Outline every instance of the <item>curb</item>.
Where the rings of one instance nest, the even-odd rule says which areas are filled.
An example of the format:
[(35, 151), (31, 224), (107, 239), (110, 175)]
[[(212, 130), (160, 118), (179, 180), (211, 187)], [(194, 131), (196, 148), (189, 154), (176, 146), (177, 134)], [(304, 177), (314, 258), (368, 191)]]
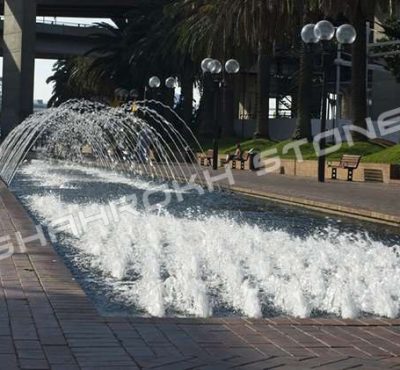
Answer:
[(360, 220), (383, 224), (391, 226), (400, 227), (400, 217), (392, 215), (360, 209), (328, 203), (301, 198), (281, 195), (274, 193), (262, 192), (236, 186), (231, 187), (227, 186), (220, 186), (225, 190), (226, 190), (256, 198), (269, 200), (280, 203), (310, 209), (316, 211), (337, 215), (348, 217)]

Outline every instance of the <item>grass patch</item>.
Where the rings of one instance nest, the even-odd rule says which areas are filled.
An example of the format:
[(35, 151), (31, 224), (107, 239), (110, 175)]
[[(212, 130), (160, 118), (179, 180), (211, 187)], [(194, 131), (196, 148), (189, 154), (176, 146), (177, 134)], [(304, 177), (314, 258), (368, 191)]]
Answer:
[[(252, 149), (253, 149), (257, 152), (262, 152), (272, 148), (276, 146), (277, 142), (272, 141), (264, 139), (251, 139), (253, 140), (249, 140), (241, 142), (240, 142), (242, 150), (244, 151), (248, 151)], [(236, 149), (237, 141), (236, 141), (234, 145), (228, 147), (224, 147), (220, 148), (220, 152), (224, 154), (234, 153)]]
[(364, 159), (365, 162), (374, 163), (381, 163), (400, 164), (400, 145), (398, 145), (391, 147), (380, 151), (380, 152), (367, 155)]
[[(331, 161), (340, 160), (344, 154), (359, 155), (363, 156), (362, 161), (368, 163), (383, 163), (400, 164), (400, 145), (384, 149), (381, 145), (370, 142), (357, 142), (351, 146), (345, 142), (340, 149), (334, 153), (328, 155), (327, 159)], [(262, 152), (267, 150), (276, 149), (279, 156), (283, 159), (295, 159), (295, 155), (293, 149), (283, 155), (283, 150), (286, 145), (292, 141), (276, 142), (264, 139), (251, 139), (242, 141), (237, 138), (226, 138), (219, 141), (219, 152), (222, 154), (234, 153), (236, 149), (236, 145), (240, 142), (243, 150), (247, 151), (253, 148), (256, 152)], [(301, 150), (304, 160), (317, 160), (315, 149), (311, 142), (302, 146)], [(212, 149), (212, 139), (201, 141), (204, 150)]]
[[(236, 144), (240, 143), (243, 150), (248, 151), (253, 148), (256, 152), (262, 152), (272, 147), (278, 143), (269, 140), (263, 139), (249, 139), (247, 140), (243, 139), (241, 140), (237, 138), (224, 138), (219, 141), (219, 153), (224, 154), (234, 153), (236, 149)], [(204, 139), (200, 141), (200, 143), (205, 151), (213, 148), (213, 139)]]
[[(367, 155), (376, 154), (384, 149), (379, 145), (367, 142), (356, 142), (353, 146), (349, 146), (347, 143), (343, 144), (341, 148), (333, 153), (327, 156), (328, 160), (340, 160), (344, 154), (360, 155), (364, 156)], [(317, 157), (313, 143), (308, 143), (301, 146), (301, 150), (304, 160), (317, 160)], [(290, 150), (289, 152), (284, 154), (283, 151), (287, 144), (291, 143), (291, 141), (280, 142), (273, 147), (278, 151), (278, 155), (283, 159), (295, 159), (295, 155), (294, 150)], [(328, 148), (330, 147), (328, 144)]]

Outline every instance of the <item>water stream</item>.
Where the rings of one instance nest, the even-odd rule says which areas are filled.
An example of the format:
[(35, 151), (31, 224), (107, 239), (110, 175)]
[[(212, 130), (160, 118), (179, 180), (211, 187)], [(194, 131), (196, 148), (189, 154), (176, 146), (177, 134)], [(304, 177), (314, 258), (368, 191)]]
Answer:
[[(166, 189), (160, 183), (109, 171), (71, 164), (34, 161), (22, 168), (13, 184), (13, 189), (38, 221), (47, 226), (58, 225), (61, 219), (72, 216), (76, 221), (79, 232), (75, 236), (69, 229), (58, 238), (57, 247), (83, 285), (105, 313), (162, 316), (225, 316), (268, 317), (280, 314), (286, 314), (301, 317), (333, 315), (339, 317), (381, 316), (398, 318), (400, 307), (400, 237), (395, 231), (384, 227), (327, 217), (305, 211), (252, 200), (220, 192), (201, 195), (194, 191), (183, 192), (179, 197), (174, 189), (170, 187), (171, 203), (147, 210), (142, 201), (147, 191), (153, 194), (153, 203), (164, 201)], [(112, 204), (120, 205), (124, 211), (117, 220), (112, 215)], [(96, 214), (98, 219), (84, 226), (80, 220), (82, 216), (91, 218)]]
[[(177, 179), (188, 182), (191, 175), (197, 175), (197, 180), (202, 181), (195, 159), (195, 152), (202, 152), (200, 145), (190, 129), (168, 106), (156, 101), (137, 102), (123, 107), (114, 108), (95, 102), (72, 100), (56, 108), (51, 109), (32, 115), (10, 133), (0, 147), (0, 176), (7, 184), (11, 183), (19, 166), (28, 156), (34, 154), (41, 157), (71, 160), (76, 162), (89, 159), (84, 154), (84, 147), (89, 148), (92, 160), (97, 164), (110, 169), (121, 169), (131, 173), (162, 179)], [(155, 167), (154, 160), (159, 164)]]
[(190, 129), (172, 110), (158, 102), (140, 102), (120, 108), (111, 108), (98, 103), (71, 100), (58, 108), (33, 115), (14, 130), (0, 147), (0, 176), (18, 196), (37, 222), (45, 226), (57, 250), (101, 311), (107, 314), (208, 317), (213, 316), (243, 316), (257, 318), (286, 314), (298, 317), (327, 316), (351, 318), (365, 316), (400, 317), (400, 237), (397, 231), (380, 226), (339, 219), (219, 192), (202, 194), (199, 189), (185, 190), (176, 187), (171, 181), (178, 178), (184, 184), (194, 173), (201, 181), (201, 174), (193, 152), (202, 150)]

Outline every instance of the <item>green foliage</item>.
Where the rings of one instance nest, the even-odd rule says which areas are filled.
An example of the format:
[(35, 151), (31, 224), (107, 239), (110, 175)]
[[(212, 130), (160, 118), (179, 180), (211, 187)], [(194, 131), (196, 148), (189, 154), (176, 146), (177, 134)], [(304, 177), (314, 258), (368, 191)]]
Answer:
[(53, 75), (47, 79), (47, 84), (54, 83), (52, 96), (48, 103), (48, 106), (55, 107), (70, 99), (74, 98), (97, 99), (106, 97), (112, 95), (112, 91), (110, 81), (104, 77), (100, 77), (93, 67), (93, 63), (92, 59), (85, 57), (73, 57), (66, 59), (57, 61), (53, 67)]
[[(253, 149), (257, 152), (262, 152), (267, 150), (275, 146), (276, 144), (277, 143), (266, 139), (257, 139), (247, 140), (243, 142), (241, 142), (236, 138), (237, 139), (232, 139), (229, 144), (231, 145), (228, 148), (226, 144), (223, 143), (222, 147), (220, 151), (224, 153), (225, 154), (233, 153), (235, 152), (237, 143), (241, 143), (242, 150), (247, 151), (251, 149)], [(234, 140), (235, 144), (231, 144)]]
[[(377, 52), (399, 52), (399, 55), (390, 55), (384, 58), (386, 62), (388, 68), (396, 78), (399, 83), (400, 81), (400, 43), (399, 45), (383, 46), (374, 50)], [(380, 42), (391, 41), (400, 41), (400, 20), (393, 18), (385, 21), (383, 25), (382, 25), (385, 31), (387, 37), (381, 39)]]
[(396, 145), (396, 146), (391, 147), (378, 152), (374, 154), (371, 154), (365, 157), (364, 160), (365, 162), (376, 163), (381, 163), (400, 164), (400, 145)]

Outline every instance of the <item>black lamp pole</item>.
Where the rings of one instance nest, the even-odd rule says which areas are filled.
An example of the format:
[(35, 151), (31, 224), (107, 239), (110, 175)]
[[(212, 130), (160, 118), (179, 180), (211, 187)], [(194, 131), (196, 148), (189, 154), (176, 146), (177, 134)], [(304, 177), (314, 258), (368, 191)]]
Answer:
[[(354, 27), (348, 24), (344, 24), (337, 28), (335, 28), (333, 24), (327, 20), (323, 20), (315, 24), (311, 23), (304, 26), (301, 31), (301, 37), (304, 43), (311, 45), (316, 44), (322, 41), (322, 68), (323, 72), (322, 91), (321, 118), (321, 135), (326, 132), (328, 100), (328, 95), (329, 55), (328, 44), (336, 35), (336, 39), (339, 44), (353, 44), (357, 37), (357, 33)], [(318, 178), (319, 182), (325, 182), (326, 155), (325, 156), (326, 144), (326, 139), (323, 134), (319, 142), (320, 151), (318, 161)]]
[(213, 83), (214, 89), (213, 93), (214, 95), (213, 113), (214, 123), (214, 128), (213, 151), (213, 170), (218, 170), (219, 154), (219, 148), (220, 130), (219, 109), (218, 111), (219, 99), (219, 95), (220, 83), (217, 76), (215, 76), (214, 85)]
[[(323, 45), (324, 49), (322, 55), (323, 80), (322, 83), (322, 93), (321, 116), (321, 132), (322, 134), (326, 132), (327, 117), (328, 85), (328, 77), (329, 71), (328, 58), (329, 54), (326, 50), (326, 45)], [(325, 156), (326, 144), (326, 138), (322, 137), (320, 141), (320, 149), (322, 153), (319, 153), (318, 164), (318, 178), (319, 182), (324, 183), (325, 181), (326, 155)]]
[(240, 65), (238, 61), (234, 59), (228, 60), (223, 67), (221, 62), (215, 59), (207, 58), (202, 61), (201, 65), (204, 75), (204, 81), (207, 82), (209, 77), (212, 82), (214, 103), (213, 105), (214, 136), (213, 141), (213, 169), (216, 170), (220, 167), (218, 165), (219, 159), (218, 153), (219, 151), (219, 141), (221, 132), (220, 119), (220, 114), (221, 110), (219, 109), (220, 91), (221, 87), (225, 85), (225, 73), (232, 74), (237, 74), (240, 70)]

